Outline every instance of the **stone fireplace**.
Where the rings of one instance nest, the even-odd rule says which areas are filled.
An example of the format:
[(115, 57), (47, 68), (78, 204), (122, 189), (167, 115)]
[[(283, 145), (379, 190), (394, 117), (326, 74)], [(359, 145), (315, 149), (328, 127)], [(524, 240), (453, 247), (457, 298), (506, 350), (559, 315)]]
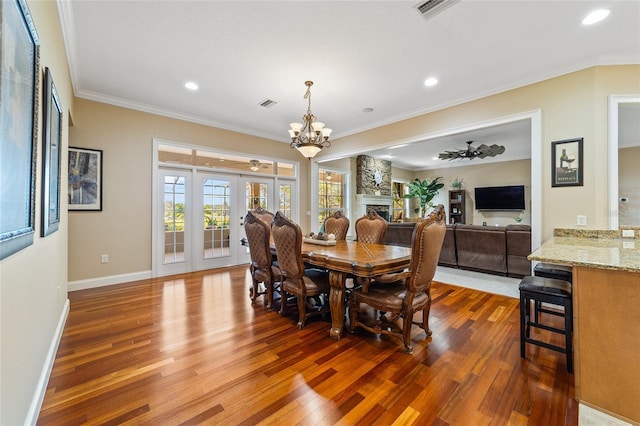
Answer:
[(391, 216), (392, 207), (391, 184), (391, 161), (376, 159), (366, 155), (359, 155), (356, 160), (356, 193), (355, 212), (356, 218), (364, 216), (370, 209), (374, 210), (382, 217), (389, 221)]

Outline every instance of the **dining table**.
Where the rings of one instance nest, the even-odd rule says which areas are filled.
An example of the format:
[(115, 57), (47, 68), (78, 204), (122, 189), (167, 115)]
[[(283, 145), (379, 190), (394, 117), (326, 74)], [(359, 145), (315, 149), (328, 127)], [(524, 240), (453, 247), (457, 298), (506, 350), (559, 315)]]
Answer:
[(352, 277), (365, 288), (371, 281), (373, 277), (383, 274), (402, 270), (409, 267), (411, 256), (411, 248), (400, 246), (367, 243), (350, 240), (340, 240), (331, 245), (326, 245), (303, 241), (302, 246), (302, 256), (306, 263), (329, 271), (330, 288), (329, 301), (332, 325), (330, 331), (330, 337), (337, 340), (341, 339), (344, 328), (346, 282), (348, 277)]

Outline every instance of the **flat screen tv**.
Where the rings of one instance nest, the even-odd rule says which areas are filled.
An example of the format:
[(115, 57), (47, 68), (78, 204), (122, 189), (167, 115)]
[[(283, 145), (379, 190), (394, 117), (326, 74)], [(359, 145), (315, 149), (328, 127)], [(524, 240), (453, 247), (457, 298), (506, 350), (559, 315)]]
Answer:
[(524, 185), (517, 185), (513, 186), (479, 187), (475, 187), (475, 208), (478, 210), (525, 210), (525, 192)]

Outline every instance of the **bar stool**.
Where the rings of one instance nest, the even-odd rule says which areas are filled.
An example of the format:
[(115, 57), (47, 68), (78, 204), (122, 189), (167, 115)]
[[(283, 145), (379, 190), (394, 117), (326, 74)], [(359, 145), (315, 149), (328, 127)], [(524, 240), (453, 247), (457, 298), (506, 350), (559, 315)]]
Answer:
[[(572, 290), (570, 282), (556, 279), (536, 276), (525, 276), (519, 284), (520, 298), (520, 337), (521, 357), (525, 359), (525, 344), (529, 343), (566, 354), (567, 371), (573, 373), (573, 360), (572, 337), (573, 328), (572, 307)], [(564, 307), (564, 313), (548, 311), (553, 314), (564, 317), (564, 330), (539, 323), (537, 316), (532, 320), (530, 310), (532, 300), (535, 304), (542, 302)], [(535, 327), (565, 335), (565, 348), (534, 339), (530, 337), (530, 327)]]
[[(540, 262), (534, 268), (534, 275), (537, 276), (562, 280), (572, 283), (572, 267), (563, 265)], [(535, 312), (534, 312), (536, 323), (539, 319), (539, 313), (542, 312), (555, 315), (559, 314), (555, 311), (542, 308), (542, 302), (537, 302), (535, 305)]]

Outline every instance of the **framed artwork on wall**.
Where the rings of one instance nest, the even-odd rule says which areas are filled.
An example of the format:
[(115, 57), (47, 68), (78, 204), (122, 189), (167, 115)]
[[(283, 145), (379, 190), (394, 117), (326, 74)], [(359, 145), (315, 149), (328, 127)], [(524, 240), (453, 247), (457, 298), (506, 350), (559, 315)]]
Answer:
[(0, 213), (0, 259), (4, 259), (32, 244), (35, 231), (36, 144), (38, 137), (38, 107), (40, 74), (39, 67), (39, 40), (25, 0), (21, 0), (2, 1), (0, 9), (0, 52), (0, 134)]
[(583, 186), (583, 138), (565, 140), (552, 142), (552, 187), (573, 186)]
[(52, 77), (50, 69), (45, 67), (43, 103), (43, 155), (42, 186), (41, 237), (46, 236), (58, 230), (60, 218), (60, 166), (62, 131), (62, 119), (63, 115), (62, 108)]
[(102, 151), (82, 148), (69, 147), (68, 164), (68, 211), (102, 211)]

